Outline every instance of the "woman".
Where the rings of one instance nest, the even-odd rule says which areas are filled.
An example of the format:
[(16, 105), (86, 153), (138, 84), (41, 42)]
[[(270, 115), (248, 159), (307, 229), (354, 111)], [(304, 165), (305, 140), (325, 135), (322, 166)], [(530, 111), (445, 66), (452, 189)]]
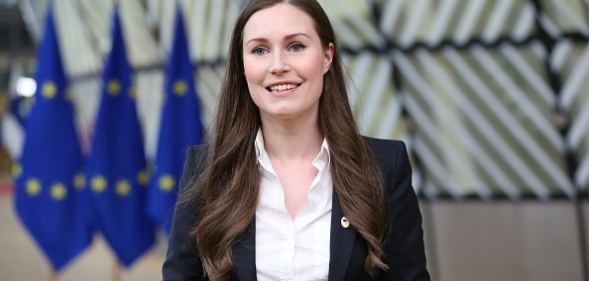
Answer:
[(192, 148), (188, 153), (181, 187), (183, 196), (176, 209), (167, 257), (163, 269), (163, 280), (430, 280), (425, 264), (420, 212), (410, 181), (411, 172), (404, 144), (400, 142), (371, 139), (360, 136), (348, 102), (341, 62), (331, 24), (316, 0), (251, 0), (246, 3), (238, 18), (232, 34), (226, 74), (221, 90), (215, 130), (210, 146)]

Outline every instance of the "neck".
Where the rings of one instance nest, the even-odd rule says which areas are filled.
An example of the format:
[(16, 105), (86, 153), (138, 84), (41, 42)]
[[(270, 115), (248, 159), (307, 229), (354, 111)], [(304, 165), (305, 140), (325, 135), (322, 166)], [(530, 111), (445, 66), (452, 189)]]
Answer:
[(262, 132), (264, 139), (264, 145), (269, 157), (273, 159), (290, 160), (305, 159), (309, 158), (313, 159), (320, 150), (323, 140), (323, 135), (319, 128), (317, 118), (310, 117), (303, 120), (290, 121), (288, 120), (265, 120), (262, 117)]

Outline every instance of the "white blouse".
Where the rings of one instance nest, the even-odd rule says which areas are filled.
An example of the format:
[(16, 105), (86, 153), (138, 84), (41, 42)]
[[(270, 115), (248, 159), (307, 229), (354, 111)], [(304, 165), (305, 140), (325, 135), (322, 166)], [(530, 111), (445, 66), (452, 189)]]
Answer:
[(294, 219), (290, 217), (285, 205), (283, 189), (278, 177), (265, 150), (262, 132), (258, 131), (255, 144), (258, 161), (261, 171), (262, 177), (260, 185), (260, 191), (255, 220), (256, 234), (255, 250), (257, 277), (258, 281), (291, 280), (301, 281), (322, 280), (327, 280), (329, 268), (330, 250), (330, 233), (332, 198), (332, 182), (329, 165), (330, 161), (329, 150), (326, 140), (324, 140), (320, 151), (311, 164), (317, 168), (318, 172), (309, 189), (306, 202)]

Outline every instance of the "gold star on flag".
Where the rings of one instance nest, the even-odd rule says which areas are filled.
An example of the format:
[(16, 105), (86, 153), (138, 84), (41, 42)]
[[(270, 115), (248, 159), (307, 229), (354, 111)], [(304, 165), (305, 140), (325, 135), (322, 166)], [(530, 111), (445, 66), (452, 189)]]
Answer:
[(56, 183), (51, 186), (51, 190), (50, 193), (52, 198), (59, 201), (59, 200), (63, 200), (66, 196), (67, 194), (67, 190), (63, 184), (61, 183)]
[(54, 97), (57, 92), (57, 88), (55, 84), (51, 81), (47, 81), (49, 82), (45, 82), (42, 87), (42, 94), (45, 98), (50, 99)]
[(74, 181), (74, 187), (78, 190), (83, 190), (86, 184), (86, 179), (84, 174), (83, 173), (79, 173), (77, 174), (76, 174), (73, 181)]
[(170, 192), (175, 186), (175, 182), (174, 178), (170, 175), (164, 175), (160, 177), (159, 182), (159, 186), (163, 191)]
[(117, 79), (112, 79), (114, 80), (110, 80), (107, 85), (107, 93), (112, 96), (117, 96), (119, 93), (121, 89), (121, 86)]
[(129, 94), (130, 98), (135, 99), (137, 98), (137, 88), (134, 84), (133, 86), (131, 86), (129, 90)]
[(36, 179), (33, 178), (26, 181), (26, 191), (29, 195), (30, 196), (36, 196), (40, 193), (41, 189), (41, 185), (39, 181)]
[(145, 168), (138, 173), (137, 178), (138, 181), (140, 185), (147, 185), (149, 182), (149, 176), (150, 178), (149, 172), (147, 168)]
[(18, 163), (14, 163), (11, 168), (12, 175), (15, 177), (19, 177), (22, 173), (22, 168)]
[(98, 193), (99, 193), (103, 192), (106, 188), (107, 183), (106, 182), (105, 178), (102, 176), (96, 176), (92, 178), (91, 182), (91, 186), (92, 190)]
[(72, 90), (69, 87), (66, 91), (65, 99), (70, 102), (73, 102), (74, 98), (74, 94)]
[(128, 195), (130, 193), (131, 187), (128, 181), (126, 180), (118, 180), (115, 187), (116, 188), (116, 192), (119, 196), (123, 197)]
[(188, 88), (186, 83), (182, 80), (178, 80), (177, 82), (176, 80), (173, 86), (173, 91), (175, 95), (179, 96), (183, 96), (186, 94), (187, 88)]

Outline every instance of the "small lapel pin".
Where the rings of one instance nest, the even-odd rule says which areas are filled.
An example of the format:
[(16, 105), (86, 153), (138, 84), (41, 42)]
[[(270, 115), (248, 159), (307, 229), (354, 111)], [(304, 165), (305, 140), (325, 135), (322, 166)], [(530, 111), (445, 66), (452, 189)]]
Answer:
[(348, 228), (350, 224), (348, 220), (344, 215), (341, 219), (341, 224), (343, 228)]

